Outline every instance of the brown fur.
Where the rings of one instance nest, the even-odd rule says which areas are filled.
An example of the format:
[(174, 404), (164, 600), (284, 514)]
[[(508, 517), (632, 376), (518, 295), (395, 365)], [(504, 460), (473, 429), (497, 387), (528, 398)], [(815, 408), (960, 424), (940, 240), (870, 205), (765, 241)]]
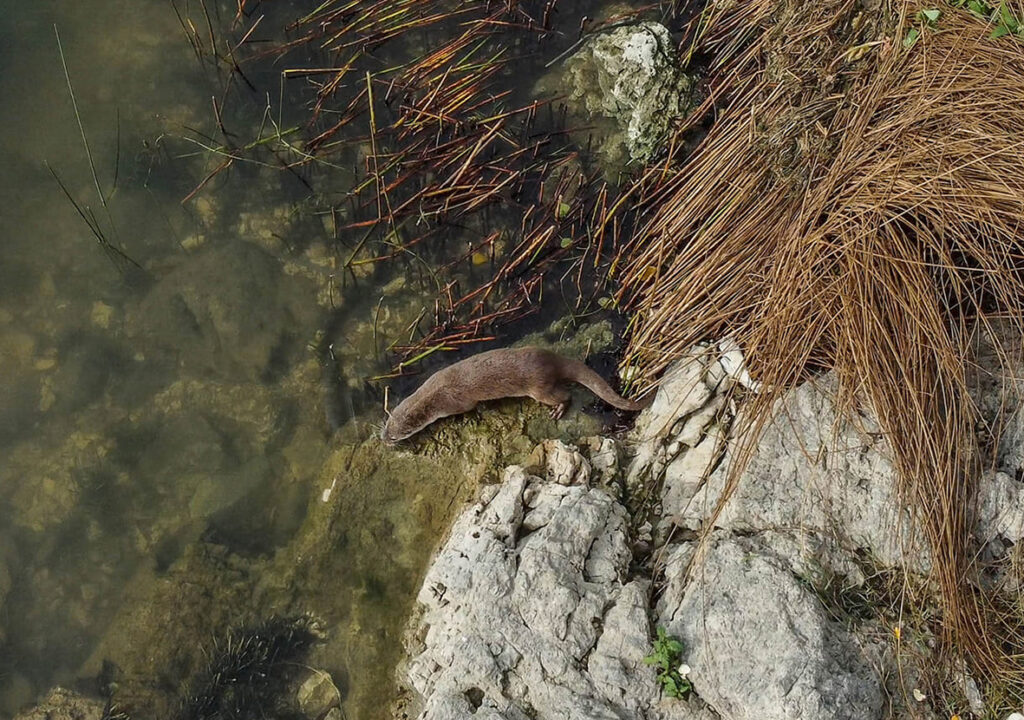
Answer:
[(438, 371), (426, 380), (416, 391), (397, 406), (386, 423), (382, 437), (386, 442), (394, 443), (412, 436), (436, 420), (470, 411), (480, 402), (510, 397), (530, 397), (552, 408), (552, 418), (561, 418), (569, 404), (570, 394), (561, 384), (570, 381), (583, 385), (604, 401), (621, 410), (639, 411), (648, 405), (621, 398), (598, 374), (581, 362), (535, 347), (493, 349), (462, 360)]

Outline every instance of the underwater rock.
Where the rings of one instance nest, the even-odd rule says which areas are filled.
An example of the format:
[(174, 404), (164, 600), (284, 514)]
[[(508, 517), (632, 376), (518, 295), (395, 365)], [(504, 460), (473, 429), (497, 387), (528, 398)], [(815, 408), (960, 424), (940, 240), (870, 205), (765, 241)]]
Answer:
[(38, 705), (16, 716), (15, 720), (102, 720), (105, 716), (105, 703), (99, 700), (86, 697), (78, 693), (60, 687), (56, 687), (50, 691)]
[[(0, 648), (6, 640), (6, 625), (5, 621), (8, 616), (4, 607), (8, 594), (11, 588), (12, 579), (7, 560), (3, 552), (0, 552)], [(0, 543), (7, 544), (1, 536)]]
[(181, 698), (179, 720), (206, 720), (216, 718), (236, 718), (289, 716), (295, 703), (286, 691), (289, 686), (289, 680), (303, 664), (310, 648), (323, 637), (320, 621), (309, 615), (285, 616), (274, 615), (263, 620), (238, 626), (215, 638), (204, 650), (204, 662), (188, 684), (188, 691)]
[(168, 718), (174, 716), (181, 704), (175, 690), (185, 677), (192, 677), (191, 691), (197, 695), (202, 684), (198, 676), (211, 660), (207, 653), (214, 641), (222, 639), (226, 628), (255, 623), (261, 608), (254, 590), (256, 582), (251, 563), (230, 554), (222, 547), (198, 543), (187, 547), (182, 557), (165, 572), (158, 574), (150, 568), (143, 568), (125, 589), (123, 603), (90, 656), (76, 674), (82, 677), (97, 676), (108, 661), (119, 669), (115, 700), (137, 718)]
[(615, 165), (624, 165), (627, 160), (642, 164), (654, 157), (662, 147), (673, 121), (687, 113), (695, 103), (694, 80), (680, 71), (681, 62), (669, 32), (663, 25), (653, 22), (641, 22), (634, 25), (621, 26), (589, 38), (580, 49), (566, 61), (563, 82), (571, 91), (570, 101), (588, 116), (612, 118), (618, 130), (610, 133), (602, 151)]
[(33, 335), (11, 328), (0, 326), (0, 367), (4, 368), (0, 376), (0, 448), (31, 432), (40, 410), (40, 374), (34, 366), (37, 342)]
[(11, 670), (0, 675), (0, 716), (16, 714), (35, 700), (36, 692), (30, 679), (16, 670)]
[(71, 414), (96, 401), (106, 389), (112, 374), (118, 374), (126, 361), (119, 354), (112, 343), (103, 337), (75, 331), (60, 342), (58, 362), (53, 374), (52, 391), (56, 400), (52, 406), (53, 411), (60, 414)]
[(69, 518), (80, 499), (83, 481), (92, 473), (99, 472), (116, 444), (112, 439), (100, 434), (74, 431), (62, 439), (60, 445), (51, 448), (42, 442), (18, 444), (9, 454), (6, 462), (0, 465), (0, 487), (14, 488), (10, 501), (16, 524), (38, 532), (57, 526)]
[(169, 356), (194, 373), (206, 375), (212, 372), (222, 377), (263, 381), (280, 376), (295, 358), (306, 352), (302, 339), (315, 324), (315, 289), (310, 281), (297, 277), (286, 277), (274, 257), (247, 242), (234, 242), (223, 247), (207, 246), (184, 258), (183, 262), (160, 279), (139, 305), (126, 315), (126, 330), (135, 341)]
[(340, 693), (329, 674), (320, 670), (313, 670), (302, 683), (297, 692), (296, 697), (300, 709), (308, 720), (320, 720), (326, 716), (331, 709), (337, 707), (340, 701)]

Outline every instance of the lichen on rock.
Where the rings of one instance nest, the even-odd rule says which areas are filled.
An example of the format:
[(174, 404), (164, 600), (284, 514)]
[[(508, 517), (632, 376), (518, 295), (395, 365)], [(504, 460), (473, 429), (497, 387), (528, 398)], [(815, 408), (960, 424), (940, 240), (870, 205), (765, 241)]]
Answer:
[(570, 92), (569, 102), (581, 114), (594, 118), (609, 118), (615, 127), (609, 129), (602, 151), (609, 163), (621, 166), (629, 162), (646, 163), (660, 151), (673, 121), (687, 113), (695, 104), (695, 80), (681, 71), (681, 62), (669, 31), (662, 24), (647, 21), (618, 27), (589, 38), (577, 52), (566, 61), (564, 75), (561, 81)]

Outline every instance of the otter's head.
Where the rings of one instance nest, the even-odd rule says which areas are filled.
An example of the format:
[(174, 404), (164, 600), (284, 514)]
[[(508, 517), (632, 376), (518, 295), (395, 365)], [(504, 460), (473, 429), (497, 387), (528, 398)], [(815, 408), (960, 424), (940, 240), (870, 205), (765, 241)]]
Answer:
[(425, 405), (414, 394), (400, 403), (390, 415), (382, 431), (382, 440), (388, 444), (394, 444), (406, 439), (417, 433), (431, 423), (435, 418), (429, 414)]

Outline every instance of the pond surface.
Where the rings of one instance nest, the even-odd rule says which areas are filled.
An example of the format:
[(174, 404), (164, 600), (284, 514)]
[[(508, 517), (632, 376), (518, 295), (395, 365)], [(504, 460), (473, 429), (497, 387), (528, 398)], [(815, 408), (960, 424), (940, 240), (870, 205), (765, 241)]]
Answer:
[[(307, 190), (279, 170), (247, 167), (223, 175), (183, 205), (215, 161), (182, 138), (212, 126), (211, 98), (220, 94), (219, 78), (197, 62), (170, 3), (163, 0), (5, 3), (0, 18), (0, 116), (6, 131), (0, 139), (0, 181), (5, 201), (0, 216), (0, 690), (0, 718), (8, 718), (55, 684), (76, 685), (111, 660), (129, 674), (145, 672), (122, 649), (121, 626), (151, 633), (122, 619), (133, 614), (132, 603), (153, 604), (158, 583), (195, 543), (207, 543), (245, 558), (272, 558), (298, 531), (326, 460), (339, 443), (325, 415), (317, 332), (331, 325), (351, 332), (340, 356), (361, 359), (351, 377), (382, 371), (365, 318), (391, 277), (362, 286), (372, 300), (354, 302), (337, 318), (343, 295), (333, 287), (324, 224), (302, 204)], [(363, 530), (376, 532), (394, 511), (372, 486), (352, 488), (344, 501), (367, 507)], [(341, 380), (332, 424), (337, 426), (374, 401), (356, 380), (351, 394)], [(392, 301), (412, 307), (417, 293), (395, 285), (377, 318), (385, 331)], [(386, 619), (391, 583), (384, 581), (373, 604)], [(261, 611), (297, 609), (276, 598), (261, 604)], [(258, 122), (259, 114), (243, 106), (236, 122)], [(198, 647), (210, 638), (184, 636), (176, 641)], [(96, 224), (103, 243), (93, 234), (80, 211)], [(349, 432), (356, 440), (371, 433), (368, 427)], [(307, 607), (329, 617), (333, 606)], [(60, 47), (77, 105), (72, 103)]]
[[(325, 621), (330, 640), (310, 659), (332, 673), (342, 690), (348, 718), (385, 718), (401, 631), (427, 557), (460, 501), (472, 494), (462, 466), (481, 474), (505, 449), (482, 446), (457, 458), (435, 453), (420, 465), (382, 453), (368, 441), (380, 419), (380, 398), (363, 380), (388, 371), (385, 344), (425, 312), (436, 289), (396, 270), (365, 272), (356, 288), (340, 282), (331, 217), (316, 212), (308, 187), (280, 169), (240, 163), (202, 185), (221, 160), (195, 143), (217, 134), (213, 104), (223, 91), (223, 76), (197, 60), (172, 4), (164, 0), (0, 1), (0, 189), (0, 570), (0, 720), (10, 718), (57, 683), (96, 690), (96, 676), (115, 680), (127, 701), (166, 710), (201, 651), (221, 629), (275, 613), (312, 612)], [(224, 110), (224, 123), (250, 138), (265, 117), (253, 101)], [(212, 7), (214, 25), (230, 24), (235, 0)], [(279, 68), (252, 68), (256, 81), (275, 77)], [(284, 18), (293, 4), (279, 2), (273, 11)], [(352, 181), (339, 169), (334, 187)]]

